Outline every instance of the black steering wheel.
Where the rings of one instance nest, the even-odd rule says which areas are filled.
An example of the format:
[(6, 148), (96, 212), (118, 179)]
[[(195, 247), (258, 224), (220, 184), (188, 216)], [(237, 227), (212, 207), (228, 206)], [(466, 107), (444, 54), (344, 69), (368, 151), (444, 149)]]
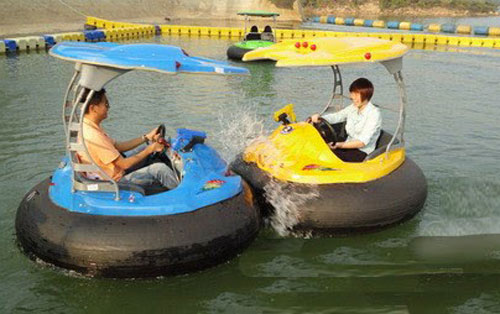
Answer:
[[(164, 124), (160, 124), (157, 129), (157, 133), (155, 133), (160, 135), (157, 141), (158, 142), (167, 146), (168, 144), (165, 139), (165, 137), (166, 129)], [(154, 152), (151, 156), (152, 158), (156, 158), (159, 157), (162, 152)]]
[(160, 135), (160, 138), (164, 138), (165, 136), (166, 129), (164, 124), (160, 124), (157, 129), (157, 133), (155, 133)]
[(319, 117), (317, 123), (313, 123), (313, 125), (317, 130), (325, 141), (326, 143), (330, 143), (334, 144), (339, 141), (338, 136), (336, 132), (329, 122), (323, 118)]

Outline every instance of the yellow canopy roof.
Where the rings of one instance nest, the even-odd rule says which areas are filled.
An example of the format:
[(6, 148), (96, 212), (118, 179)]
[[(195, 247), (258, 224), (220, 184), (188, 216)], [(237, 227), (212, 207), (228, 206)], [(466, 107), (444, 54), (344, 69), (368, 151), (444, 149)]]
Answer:
[(248, 61), (265, 59), (269, 59), (277, 61), (276, 66), (286, 67), (301, 66), (328, 66), (351, 63), (381, 62), (399, 58), (403, 56), (409, 49), (406, 45), (387, 40), (365, 37), (326, 37), (324, 38), (316, 38), (288, 40), (278, 43), (266, 48), (260, 48), (246, 53), (243, 57), (243, 61)]

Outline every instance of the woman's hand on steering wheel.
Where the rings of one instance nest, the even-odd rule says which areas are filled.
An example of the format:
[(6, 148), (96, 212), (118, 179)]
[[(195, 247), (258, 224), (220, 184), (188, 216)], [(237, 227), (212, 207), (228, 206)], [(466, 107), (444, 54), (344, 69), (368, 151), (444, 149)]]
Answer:
[[(317, 130), (325, 142), (329, 144), (331, 143), (335, 144), (339, 140), (337, 134), (335, 130), (330, 124), (328, 121), (321, 117), (318, 117), (316, 123), (313, 122), (313, 125)], [(314, 115), (310, 118), (312, 119)]]
[(307, 123), (314, 124), (312, 123), (317, 123), (319, 121), (320, 115), (318, 114), (314, 114), (312, 115), (307, 118), (306, 118), (305, 122)]
[(329, 146), (332, 150), (344, 148), (343, 147), (344, 142), (331, 142), (327, 144), (329, 145)]
[(321, 117), (320, 116), (320, 115), (316, 113), (316, 114), (311, 115), (306, 121), (309, 123), (317, 123), (319, 122)]

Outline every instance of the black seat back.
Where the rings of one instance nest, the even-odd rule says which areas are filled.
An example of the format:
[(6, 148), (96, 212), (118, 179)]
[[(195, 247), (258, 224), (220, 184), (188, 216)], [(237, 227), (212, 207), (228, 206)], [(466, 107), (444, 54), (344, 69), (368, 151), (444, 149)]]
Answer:
[[(369, 160), (373, 159), (383, 153), (384, 153), (393, 136), (393, 135), (388, 132), (381, 130), (379, 137), (377, 140), (375, 150), (368, 155), (367, 156), (364, 160)], [(400, 140), (396, 139), (393, 144), (398, 144)]]
[(246, 33), (245, 40), (261, 40), (261, 34), (257, 32), (255, 33), (256, 32), (251, 32), (247, 34)]
[(264, 30), (261, 35), (261, 40), (270, 41), (274, 41), (274, 34), (273, 34), (271, 26), (267, 25), (268, 26), (265, 26)]

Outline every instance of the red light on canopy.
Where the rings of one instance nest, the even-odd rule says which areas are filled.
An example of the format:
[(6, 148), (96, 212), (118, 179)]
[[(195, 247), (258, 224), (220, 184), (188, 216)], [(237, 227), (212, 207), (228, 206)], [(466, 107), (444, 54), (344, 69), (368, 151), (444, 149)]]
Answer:
[(309, 47), (308, 46), (308, 42), (306, 41), (302, 43), (302, 46), (305, 48)]
[(366, 53), (365, 53), (364, 57), (366, 58), (364, 59), (370, 60), (371, 58), (371, 54), (372, 53), (368, 52)]
[(311, 50), (314, 51), (315, 51), (317, 47), (316, 46), (315, 44), (312, 44), (310, 47)]
[(300, 48), (301, 46), (300, 42), (296, 42), (295, 45), (296, 48)]

